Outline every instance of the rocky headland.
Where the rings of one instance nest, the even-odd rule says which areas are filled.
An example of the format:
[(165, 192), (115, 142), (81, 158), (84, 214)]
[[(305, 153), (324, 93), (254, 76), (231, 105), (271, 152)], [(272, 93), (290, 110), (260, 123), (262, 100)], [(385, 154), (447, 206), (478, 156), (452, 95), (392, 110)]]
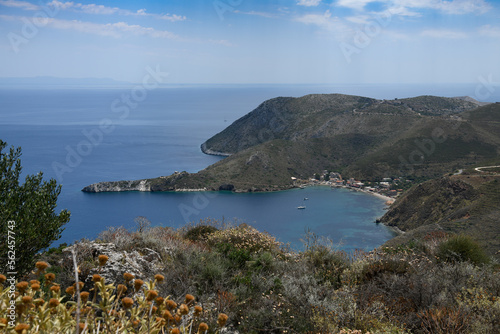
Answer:
[(387, 177), (403, 176), (409, 178), (423, 180), (441, 176), (445, 173), (499, 157), (500, 135), (499, 123), (485, 121), (498, 119), (500, 104), (484, 104), (469, 98), (450, 98), (430, 96), (390, 100), (379, 100), (365, 97), (335, 94), (314, 94), (298, 98), (280, 97), (266, 101), (202, 144), (200, 149), (207, 154), (220, 155), (226, 158), (196, 173), (182, 172), (156, 178), (132, 181), (101, 182), (90, 185), (81, 190), (88, 192), (127, 191), (175, 191), (198, 190), (247, 192), (284, 190), (295, 187), (293, 179), (309, 179), (311, 175), (323, 170), (337, 171), (347, 176), (363, 180), (377, 180)]

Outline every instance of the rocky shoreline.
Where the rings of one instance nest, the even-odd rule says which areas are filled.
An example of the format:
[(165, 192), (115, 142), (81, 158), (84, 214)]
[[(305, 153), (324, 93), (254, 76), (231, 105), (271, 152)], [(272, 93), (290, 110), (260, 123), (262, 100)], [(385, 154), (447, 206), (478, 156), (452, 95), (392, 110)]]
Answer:
[[(85, 187), (81, 191), (90, 193), (111, 192), (125, 192), (130, 191), (153, 192), (159, 191), (182, 192), (224, 191), (231, 191), (235, 193), (256, 192), (267, 192), (280, 191), (306, 187), (315, 186), (328, 186), (334, 188), (341, 188), (361, 192), (372, 195), (385, 200), (387, 205), (391, 205), (395, 200), (394, 198), (379, 193), (358, 188), (349, 187), (344, 185), (340, 186), (335, 186), (328, 182), (324, 181), (318, 182), (306, 181), (286, 187), (272, 186), (264, 188), (257, 188), (253, 187), (249, 189), (239, 189), (229, 184), (225, 185), (221, 185), (218, 189), (205, 187), (201, 188), (185, 188), (187, 187), (178, 188), (174, 185), (167, 188), (153, 186), (153, 181), (157, 179), (141, 179), (143, 180), (125, 181), (108, 181), (95, 183)], [(159, 177), (158, 179), (170, 179), (174, 176), (188, 174), (187, 172), (177, 173), (177, 172), (169, 176)]]
[(201, 145), (201, 151), (206, 154), (209, 155), (222, 156), (227, 157), (231, 155), (230, 153), (227, 153), (215, 151), (208, 148), (207, 147), (206, 142)]

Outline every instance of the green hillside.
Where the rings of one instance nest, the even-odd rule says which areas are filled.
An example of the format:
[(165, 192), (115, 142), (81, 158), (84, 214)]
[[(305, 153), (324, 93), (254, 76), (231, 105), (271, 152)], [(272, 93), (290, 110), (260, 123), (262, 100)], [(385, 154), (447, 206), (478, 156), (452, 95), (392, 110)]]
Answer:
[(223, 131), (204, 142), (201, 148), (205, 151), (220, 152), (226, 154), (232, 154), (261, 143), (275, 139), (300, 140), (321, 137), (331, 137), (339, 134), (354, 133), (366, 133), (392, 136), (401, 133), (422, 122), (422, 115), (437, 116), (455, 114), (476, 108), (478, 105), (472, 102), (457, 99), (429, 96), (424, 96), (399, 100), (378, 100), (365, 97), (336, 94), (315, 94), (296, 98), (285, 98), (281, 97), (265, 101), (254, 110), (236, 121)]
[(464, 233), (470, 235), (475, 239), (492, 255), (497, 255), (500, 248), (500, 197), (500, 174), (493, 172), (487, 172), (467, 171), (462, 174), (430, 180), (414, 187), (400, 197), (385, 215), (381, 218), (381, 222), (408, 232), (403, 235), (389, 241), (388, 244), (394, 245), (420, 239), (431, 231), (443, 231), (449, 233)]
[(264, 191), (286, 189), (294, 186), (291, 177), (306, 179), (323, 170), (339, 171), (345, 176), (368, 180), (375, 180), (385, 177), (403, 176), (408, 178), (431, 179), (452, 171), (498, 159), (500, 142), (500, 104), (490, 104), (478, 107), (478, 102), (460, 99), (426, 96), (397, 100), (378, 100), (364, 97), (334, 94), (308, 95), (300, 98), (280, 97), (263, 102), (260, 106), (202, 144), (202, 150), (207, 153), (230, 156), (195, 174), (182, 173), (168, 177), (132, 182), (125, 181), (86, 187), (83, 191), (108, 191), (137, 190), (164, 191), (184, 189), (230, 190), (241, 191)]

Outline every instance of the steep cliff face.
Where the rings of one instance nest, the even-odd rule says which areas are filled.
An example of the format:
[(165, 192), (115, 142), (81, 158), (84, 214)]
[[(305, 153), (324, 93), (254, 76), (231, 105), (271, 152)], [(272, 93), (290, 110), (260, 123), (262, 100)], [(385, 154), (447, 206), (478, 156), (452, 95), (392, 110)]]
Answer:
[(181, 180), (191, 175), (185, 171), (180, 173), (175, 173), (169, 176), (164, 176), (159, 178), (128, 181), (102, 182), (92, 184), (83, 188), (82, 191), (91, 193), (108, 192), (138, 191), (174, 191), (178, 190)]
[(83, 188), (82, 191), (91, 193), (108, 192), (136, 191), (151, 191), (151, 186), (149, 181), (145, 179), (145, 180), (128, 181), (106, 182), (95, 183), (90, 185)]

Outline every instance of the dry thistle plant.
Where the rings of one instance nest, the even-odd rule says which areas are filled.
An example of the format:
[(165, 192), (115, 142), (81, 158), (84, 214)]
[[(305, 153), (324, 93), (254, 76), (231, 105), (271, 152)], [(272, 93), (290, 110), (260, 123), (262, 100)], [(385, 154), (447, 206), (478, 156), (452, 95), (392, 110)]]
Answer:
[[(164, 276), (157, 274), (152, 281), (145, 282), (128, 273), (124, 274), (122, 283), (115, 282), (107, 283), (105, 278), (97, 274), (92, 277), (93, 287), (88, 291), (82, 291), (84, 284), (78, 280), (77, 266), (75, 261), (75, 284), (64, 288), (55, 282), (56, 276), (52, 273), (43, 274), (49, 264), (40, 262), (36, 264), (35, 280), (18, 282), (12, 287), (3, 287), (8, 278), (0, 274), (0, 330), (6, 333), (31, 334), (44, 333), (75, 333), (80, 334), (117, 333), (157, 334), (162, 333), (207, 333), (209, 329), (206, 317), (209, 313), (197, 304), (193, 295), (187, 294), (184, 300), (177, 303), (168, 296), (159, 296), (156, 286), (164, 282)], [(218, 317), (218, 328), (214, 328), (215, 333), (219, 332), (227, 321), (227, 315), (221, 313)], [(99, 255), (99, 267), (105, 266), (108, 259), (107, 255)], [(45, 286), (41, 287), (40, 281), (45, 281)]]

